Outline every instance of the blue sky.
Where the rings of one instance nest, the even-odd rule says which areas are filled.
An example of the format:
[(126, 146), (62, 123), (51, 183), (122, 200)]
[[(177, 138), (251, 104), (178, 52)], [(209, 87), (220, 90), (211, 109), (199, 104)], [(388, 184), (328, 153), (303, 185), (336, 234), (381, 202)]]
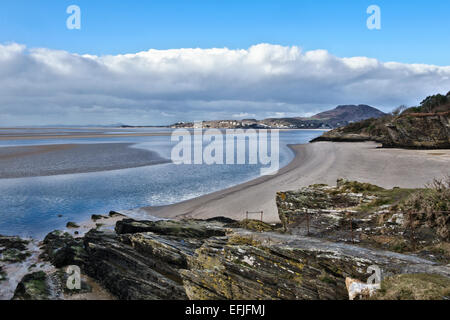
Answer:
[[(385, 61), (450, 65), (450, 20), (448, 16), (450, 9), (450, 1), (446, 0), (397, 0), (393, 1), (367, 0), (279, 0), (275, 1), (259, 0), (137, 0), (118, 1), (104, 0), (42, 0), (38, 1), (22, 0), (1, 0), (0, 5), (0, 43), (15, 42), (32, 47), (41, 47), (66, 50), (74, 53), (107, 54), (130, 53), (151, 49), (192, 48), (246, 48), (259, 43), (267, 43), (299, 46), (306, 50), (325, 49), (338, 57), (366, 56)], [(82, 29), (78, 31), (68, 31), (65, 26), (67, 15), (65, 11), (70, 4), (77, 4), (82, 10)], [(366, 7), (376, 3), (382, 10), (382, 30), (371, 31), (366, 28)]]

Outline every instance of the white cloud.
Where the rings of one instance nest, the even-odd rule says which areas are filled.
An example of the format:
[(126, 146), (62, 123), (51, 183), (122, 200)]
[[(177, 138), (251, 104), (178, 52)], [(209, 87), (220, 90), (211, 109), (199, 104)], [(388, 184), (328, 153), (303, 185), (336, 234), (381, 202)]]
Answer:
[(292, 114), (301, 116), (342, 104), (369, 104), (387, 111), (401, 104), (416, 104), (427, 95), (450, 90), (450, 67), (392, 62), (385, 63), (366, 57), (338, 58), (323, 50), (303, 52), (300, 48), (265, 44), (253, 46), (246, 50), (214, 49), (192, 49), (152, 50), (132, 54), (108, 56), (81, 55), (41, 48), (30, 49), (18, 44), (0, 45), (0, 125), (47, 124), (51, 123), (96, 124), (108, 123), (157, 124), (175, 120), (216, 119), (234, 117), (241, 114), (264, 118), (267, 114)]
[(257, 116), (255, 115), (257, 114), (252, 114), (245, 112), (240, 112), (242, 113), (233, 114), (232, 117), (238, 119), (249, 118)]

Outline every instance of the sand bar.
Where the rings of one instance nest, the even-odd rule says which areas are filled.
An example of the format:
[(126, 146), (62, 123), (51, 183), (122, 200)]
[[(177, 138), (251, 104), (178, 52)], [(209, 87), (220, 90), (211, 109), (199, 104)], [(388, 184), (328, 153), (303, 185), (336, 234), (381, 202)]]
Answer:
[(0, 147), (0, 179), (10, 178), (34, 177), (67, 174), (106, 171), (159, 164), (168, 162), (168, 160), (162, 158), (155, 152), (131, 147), (133, 143), (99, 143), (95, 144), (66, 144), (12, 147)]

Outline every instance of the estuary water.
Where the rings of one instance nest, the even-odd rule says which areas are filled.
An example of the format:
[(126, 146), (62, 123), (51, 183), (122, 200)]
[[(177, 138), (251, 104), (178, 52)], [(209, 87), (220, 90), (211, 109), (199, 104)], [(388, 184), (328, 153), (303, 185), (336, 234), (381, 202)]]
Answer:
[[(260, 175), (261, 165), (177, 165), (173, 163), (168, 163), (141, 167), (107, 171), (24, 178), (0, 179), (0, 235), (15, 235), (40, 239), (55, 229), (64, 229), (68, 221), (83, 222), (93, 214), (105, 214), (112, 210), (121, 211), (150, 206), (157, 206), (173, 204), (234, 186), (256, 178)], [(175, 144), (169, 136), (150, 136), (114, 137), (73, 139), (9, 140), (0, 141), (0, 147), (15, 146), (29, 146), (55, 144), (131, 143), (133, 148), (140, 148), (155, 152), (165, 159), (170, 159), (171, 151)], [(288, 144), (303, 144), (322, 134), (322, 131), (293, 130), (280, 132), (280, 167), (286, 166), (294, 157), (293, 152), (288, 148)], [(129, 129), (130, 133), (143, 132)], [(97, 157), (102, 157), (101, 151)]]

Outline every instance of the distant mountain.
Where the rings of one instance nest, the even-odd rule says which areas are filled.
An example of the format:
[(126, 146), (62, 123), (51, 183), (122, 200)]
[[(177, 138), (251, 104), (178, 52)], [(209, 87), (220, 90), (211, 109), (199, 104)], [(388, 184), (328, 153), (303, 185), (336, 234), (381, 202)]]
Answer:
[(312, 119), (326, 120), (330, 120), (338, 122), (355, 122), (372, 118), (377, 118), (381, 117), (385, 115), (385, 113), (373, 107), (366, 105), (341, 105), (332, 110), (320, 113), (312, 117)]
[[(271, 118), (263, 120), (248, 119), (242, 120), (225, 120), (207, 121), (203, 122), (203, 126), (207, 128), (268, 128), (291, 129), (331, 129), (347, 125), (351, 123), (372, 118), (379, 118), (386, 115), (386, 114), (375, 108), (365, 105), (343, 105), (335, 108), (335, 109), (320, 113), (312, 117), (308, 118), (295, 117), (293, 118)], [(174, 127), (193, 127), (194, 123), (189, 123), (179, 122), (171, 126)]]
[(286, 118), (278, 119), (276, 118), (266, 119), (260, 122), (271, 127), (279, 127), (285, 126), (295, 128), (329, 128), (327, 129), (335, 128), (347, 125), (351, 123), (372, 118), (379, 118), (385, 116), (385, 113), (373, 107), (366, 105), (342, 105), (331, 110), (323, 112), (309, 118)]

